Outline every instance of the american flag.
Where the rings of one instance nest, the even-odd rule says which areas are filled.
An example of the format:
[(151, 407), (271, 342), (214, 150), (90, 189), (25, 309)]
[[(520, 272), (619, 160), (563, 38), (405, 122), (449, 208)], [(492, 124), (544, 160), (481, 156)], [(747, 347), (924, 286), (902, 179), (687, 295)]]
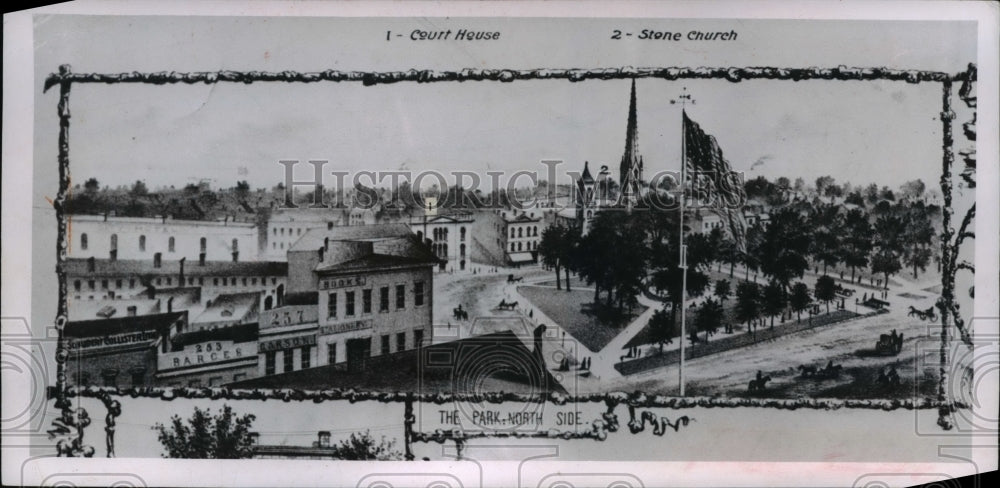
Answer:
[(700, 189), (712, 204), (712, 210), (724, 220), (740, 252), (746, 252), (746, 224), (742, 210), (747, 198), (742, 180), (737, 173), (733, 171), (724, 157), (715, 137), (707, 133), (683, 112), (686, 170), (691, 174), (700, 176)]

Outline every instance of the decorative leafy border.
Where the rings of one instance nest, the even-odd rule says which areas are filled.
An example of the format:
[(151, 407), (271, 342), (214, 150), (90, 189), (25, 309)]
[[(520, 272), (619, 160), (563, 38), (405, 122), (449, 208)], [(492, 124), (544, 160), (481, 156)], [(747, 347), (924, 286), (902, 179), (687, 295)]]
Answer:
[[(955, 303), (955, 273), (960, 269), (975, 271), (970, 264), (956, 261), (960, 246), (966, 238), (975, 238), (968, 228), (975, 215), (975, 205), (967, 212), (957, 233), (952, 227), (952, 167), (954, 163), (951, 102), (953, 82), (963, 83), (959, 95), (970, 107), (975, 107), (975, 98), (969, 95), (978, 73), (975, 65), (970, 63), (967, 71), (955, 74), (935, 71), (887, 69), (882, 67), (854, 68), (696, 67), (577, 69), (465, 69), (458, 71), (415, 70), (384, 72), (341, 71), (297, 72), (246, 71), (125, 73), (73, 73), (68, 64), (46, 78), (43, 91), (59, 86), (60, 96), (57, 108), (59, 119), (58, 155), (59, 189), (53, 204), (57, 218), (56, 271), (58, 280), (56, 384), (48, 393), (63, 414), (54, 421), (50, 436), (62, 438), (56, 445), (59, 456), (93, 456), (93, 448), (83, 444), (83, 429), (91, 422), (84, 408), (72, 408), (70, 397), (92, 397), (101, 400), (108, 409), (105, 426), (108, 458), (114, 456), (115, 418), (121, 414), (121, 403), (114, 397), (183, 398), (301, 401), (379, 401), (385, 403), (404, 403), (405, 456), (412, 461), (411, 442), (436, 442), (455, 441), (460, 452), (467, 439), (478, 437), (529, 437), (601, 440), (619, 428), (615, 407), (620, 404), (628, 405), (630, 432), (639, 433), (650, 423), (655, 435), (663, 435), (668, 427), (676, 430), (694, 420), (684, 415), (673, 422), (646, 409), (636, 418), (635, 407), (679, 409), (725, 407), (755, 407), (793, 410), (801, 408), (832, 410), (850, 408), (891, 410), (938, 408), (938, 425), (946, 430), (951, 428), (950, 414), (957, 408), (968, 408), (948, 397), (947, 380), (949, 321), (953, 321), (963, 342), (971, 346), (973, 342)], [(637, 78), (684, 79), (720, 79), (735, 82), (754, 79), (801, 81), (810, 80), (936, 82), (942, 85), (942, 175), (939, 183), (944, 197), (942, 243), (942, 290), (937, 306), (941, 312), (940, 378), (936, 398), (887, 400), (705, 398), (654, 396), (616, 392), (575, 396), (551, 394), (547, 398), (509, 393), (447, 394), (383, 393), (341, 389), (316, 391), (285, 389), (263, 390), (231, 390), (227, 388), (76, 388), (66, 384), (66, 362), (69, 356), (63, 330), (68, 321), (68, 291), (65, 269), (68, 243), (65, 205), (70, 179), (69, 157), (70, 93), (73, 84), (101, 83), (106, 84), (134, 83), (158, 85), (183, 83), (192, 84), (283, 82), (289, 83), (360, 82), (366, 86), (404, 82), (426, 83), (480, 81), (513, 82), (523, 80), (560, 79), (572, 82)], [(571, 432), (551, 430), (530, 433), (441, 431), (414, 433), (413, 402), (447, 403), (470, 400), (493, 402), (551, 402), (558, 405), (568, 403), (605, 402), (608, 408), (602, 419), (594, 420), (590, 430)], [(962, 176), (968, 181), (969, 167)]]

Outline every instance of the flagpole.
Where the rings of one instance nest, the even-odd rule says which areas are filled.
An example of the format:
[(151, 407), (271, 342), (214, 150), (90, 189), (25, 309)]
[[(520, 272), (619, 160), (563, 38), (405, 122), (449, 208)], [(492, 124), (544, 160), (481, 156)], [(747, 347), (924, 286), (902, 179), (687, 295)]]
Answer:
[(680, 196), (679, 241), (679, 261), (682, 274), (682, 289), (680, 299), (680, 312), (681, 316), (680, 343), (679, 384), (679, 396), (685, 396), (685, 385), (684, 374), (686, 330), (686, 282), (687, 275), (686, 248), (684, 244), (684, 217), (686, 196), (685, 191), (686, 159), (686, 126), (685, 122), (686, 114), (682, 106), (682, 128), (681, 161)]

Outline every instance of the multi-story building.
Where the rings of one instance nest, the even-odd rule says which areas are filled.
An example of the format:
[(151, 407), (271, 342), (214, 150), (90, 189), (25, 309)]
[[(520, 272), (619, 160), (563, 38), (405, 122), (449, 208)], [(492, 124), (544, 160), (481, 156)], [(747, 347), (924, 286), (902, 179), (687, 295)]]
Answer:
[(289, 252), (289, 290), (293, 296), (302, 297), (302, 303), (293, 303), (261, 313), (258, 368), (261, 375), (266, 376), (328, 365), (339, 365), (351, 369), (364, 368), (366, 358), (406, 351), (431, 342), (433, 293), (432, 270), (441, 261), (402, 224), (337, 227), (326, 230), (313, 230), (304, 235)]
[(67, 363), (67, 377), (71, 384), (84, 386), (133, 387), (156, 386), (157, 353), (169, 351), (171, 338), (185, 329), (188, 313), (182, 311), (152, 314), (143, 316), (125, 316), (93, 320), (71, 321), (66, 325), (64, 332), (69, 353)]
[(167, 261), (156, 257), (152, 260), (67, 259), (64, 268), (67, 274), (70, 300), (122, 299), (144, 295), (151, 299), (161, 295), (167, 290), (177, 288), (199, 288), (199, 301), (212, 299), (221, 294), (244, 292), (258, 292), (261, 296), (261, 308), (266, 309), (283, 304), (287, 278), (288, 263), (260, 261), (252, 262), (240, 262), (198, 261), (191, 263), (184, 259), (177, 261)]
[(268, 219), (266, 227), (266, 240), (263, 254), (267, 259), (277, 261), (286, 261), (287, 253), (299, 238), (307, 232), (314, 229), (331, 229), (336, 226), (345, 225), (345, 210), (340, 208), (301, 208), (277, 209), (273, 210)]
[(121, 217), (85, 215), (69, 215), (67, 219), (70, 242), (68, 252), (70, 258), (91, 258), (115, 260), (151, 260), (158, 255), (165, 260), (178, 260), (185, 258), (190, 261), (206, 260), (211, 261), (256, 261), (258, 256), (258, 240), (256, 224), (244, 222), (176, 220), (170, 217), (156, 218)]
[(541, 211), (517, 210), (507, 210), (500, 213), (504, 227), (500, 232), (503, 250), (505, 251), (507, 263), (515, 266), (538, 261), (538, 246), (541, 240), (541, 236), (546, 226)]
[(475, 216), (470, 212), (455, 212), (446, 214), (430, 214), (411, 219), (409, 225), (412, 231), (421, 242), (427, 242), (435, 256), (441, 261), (439, 267), (441, 271), (466, 270), (472, 259), (472, 238), (471, 234), (475, 223)]
[(258, 374), (257, 353), (259, 307), (260, 293), (223, 294), (207, 302), (203, 311), (192, 319), (186, 328), (170, 339), (170, 347), (158, 354), (155, 377), (158, 384), (177, 387), (182, 386), (196, 387), (205, 386), (217, 386), (254, 377)]

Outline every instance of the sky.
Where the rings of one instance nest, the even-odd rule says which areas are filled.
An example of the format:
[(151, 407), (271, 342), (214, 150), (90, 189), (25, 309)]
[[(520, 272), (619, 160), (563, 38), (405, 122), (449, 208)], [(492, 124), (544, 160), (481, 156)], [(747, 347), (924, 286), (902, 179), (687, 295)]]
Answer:
[[(272, 186), (285, 177), (278, 160), (328, 160), (330, 170), (496, 171), (543, 170), (541, 159), (565, 160), (560, 172), (581, 170), (584, 161), (608, 165), (615, 176), (624, 146), (629, 90), (628, 80), (588, 81), (541, 80), (520, 82), (406, 83), (366, 87), (358, 83), (173, 85), (76, 85), (72, 94), (71, 166), (75, 183), (94, 176), (105, 185), (126, 185), (143, 178), (150, 187), (180, 185), (206, 179), (221, 188), (246, 178), (255, 187)], [(49, 16), (36, 18), (36, 81), (66, 62), (77, 72), (237, 70), (354, 70), (459, 69), (466, 67), (755, 66), (879, 66), (959, 72), (975, 57), (975, 27), (966, 23), (797, 21), (602, 20), (370, 19)], [(810, 182), (822, 174), (857, 184), (874, 182), (894, 187), (918, 176), (933, 181), (940, 169), (940, 87), (934, 83), (806, 81), (802, 82), (641, 79), (637, 81), (639, 146), (647, 172), (679, 169), (680, 106), (668, 103), (686, 87), (697, 103), (687, 108), (689, 115), (718, 140), (733, 168), (747, 175), (802, 177)], [(738, 42), (610, 41), (612, 27), (633, 33), (645, 28), (679, 31), (738, 31)], [(54, 160), (57, 92), (37, 93), (35, 165)], [(385, 40), (386, 31), (463, 29), (500, 30), (502, 40), (480, 43)]]

